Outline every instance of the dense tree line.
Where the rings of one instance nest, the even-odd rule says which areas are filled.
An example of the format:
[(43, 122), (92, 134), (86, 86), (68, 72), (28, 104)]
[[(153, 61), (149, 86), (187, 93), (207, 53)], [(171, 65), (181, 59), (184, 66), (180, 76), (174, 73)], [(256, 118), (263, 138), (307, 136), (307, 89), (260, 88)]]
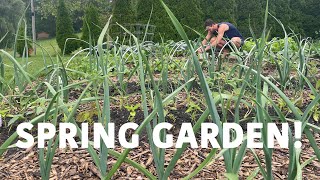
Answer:
[[(245, 37), (252, 36), (248, 25), (250, 25), (255, 33), (261, 32), (266, 4), (266, 0), (181, 0), (163, 0), (173, 12), (180, 22), (186, 26), (188, 35), (192, 38), (197, 37), (196, 33), (190, 30), (188, 27), (198, 31), (203, 32), (203, 23), (205, 19), (210, 18), (217, 22), (229, 22), (233, 23), (238, 27)], [(319, 0), (269, 0), (269, 13), (281, 21), (287, 29), (286, 30), (290, 33), (293, 31), (302, 35), (316, 38), (320, 38), (320, 5)], [(147, 23), (152, 5), (153, 7), (153, 15), (150, 23), (157, 26), (156, 36), (156, 40), (160, 41), (160, 36), (170, 39), (178, 40), (179, 38), (173, 28), (170, 21), (159, 2), (159, 0), (139, 0), (137, 6), (127, 5), (118, 5), (121, 4), (129, 4), (137, 1), (125, 0), (113, 0), (113, 6), (114, 22), (118, 22), (119, 24), (132, 23)], [(283, 36), (283, 31), (281, 27), (273, 17), (269, 16), (268, 26), (271, 30), (271, 36)], [(120, 15), (117, 13), (124, 14), (128, 12), (136, 12), (136, 15), (130, 15), (131, 19), (127, 20), (116, 18)]]
[[(153, 6), (153, 10), (150, 24), (157, 26), (154, 40), (158, 41), (171, 39), (176, 40), (180, 39), (165, 11), (160, 3), (160, 0), (115, 0), (111, 1), (101, 0), (67, 0), (65, 5), (71, 19), (72, 26), (75, 32), (87, 31), (86, 27), (83, 22), (87, 5), (90, 2), (94, 9), (93, 11), (98, 14), (88, 15), (89, 20), (95, 23), (89, 23), (89, 28), (93, 28), (94, 34), (98, 34), (98, 26), (102, 27), (110, 15), (113, 14), (112, 24), (118, 23), (123, 25), (136, 23), (145, 24), (148, 22), (149, 16)], [(260, 33), (263, 25), (264, 12), (266, 4), (266, 0), (163, 0), (173, 12), (184, 26), (188, 34), (191, 39), (199, 37), (192, 29), (204, 34), (203, 23), (205, 19), (210, 18), (217, 22), (229, 21), (235, 24), (246, 38), (250, 36), (249, 24), (255, 33)], [(320, 38), (320, 5), (319, 0), (269, 0), (269, 12), (283, 23), (289, 33), (292, 31), (306, 37)], [(31, 0), (14, 0), (8, 1), (4, 0), (0, 0), (0, 39), (8, 32), (7, 38), (0, 43), (0, 48), (9, 47), (13, 44), (14, 36), (17, 32), (17, 27), (19, 19), (23, 16), (24, 10), (27, 21), (29, 37), (31, 34), (31, 16), (30, 9), (25, 9)], [(56, 26), (58, 11), (59, 0), (43, 0), (41, 1), (35, 1), (36, 11), (36, 18), (37, 32), (48, 31), (51, 37), (56, 36)], [(283, 31), (281, 27), (273, 17), (269, 16), (268, 25), (271, 31), (271, 36), (283, 36)], [(88, 39), (87, 32), (82, 39)]]

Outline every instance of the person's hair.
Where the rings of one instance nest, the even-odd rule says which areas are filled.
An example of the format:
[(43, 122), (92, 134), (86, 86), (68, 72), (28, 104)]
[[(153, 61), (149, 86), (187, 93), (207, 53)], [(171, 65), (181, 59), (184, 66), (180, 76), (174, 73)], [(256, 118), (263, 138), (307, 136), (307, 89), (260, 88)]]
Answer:
[(204, 24), (206, 29), (207, 26), (211, 26), (215, 24), (217, 24), (211, 19), (207, 19)]

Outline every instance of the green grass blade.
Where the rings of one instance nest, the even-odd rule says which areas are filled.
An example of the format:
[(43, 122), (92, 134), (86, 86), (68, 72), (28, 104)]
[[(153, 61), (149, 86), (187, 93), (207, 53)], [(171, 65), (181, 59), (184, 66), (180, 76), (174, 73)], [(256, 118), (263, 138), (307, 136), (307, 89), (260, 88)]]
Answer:
[[(156, 180), (157, 178), (151, 173), (146, 169), (136, 162), (128, 158), (125, 158), (124, 162), (125, 162), (131, 165), (136, 168), (148, 178), (152, 180)], [(109, 152), (110, 155), (115, 157), (118, 158), (122, 155), (121, 154), (115, 151), (110, 149)]]
[(296, 152), (296, 159), (295, 157), (296, 161), (297, 171), (296, 178), (294, 179), (301, 180), (302, 180), (302, 168), (300, 162), (300, 157), (301, 149), (297, 149)]
[(316, 142), (314, 137), (309, 129), (304, 129), (304, 131), (308, 139), (310, 144), (313, 149), (316, 156), (319, 161), (320, 161), (320, 150), (317, 144), (317, 142)]
[(263, 175), (264, 179), (268, 179), (267, 174), (261, 163), (259, 156), (255, 153), (254, 149), (250, 149), (253, 154), (255, 159), (258, 164), (261, 174)]
[[(103, 123), (105, 127), (106, 131), (108, 128), (108, 124), (110, 121), (110, 97), (109, 93), (108, 74), (108, 58), (104, 59), (104, 52), (102, 48), (104, 38), (107, 33), (112, 16), (110, 16), (98, 39), (97, 45), (98, 49), (99, 57), (98, 55), (98, 60), (103, 73), (104, 79), (103, 85), (104, 93), (104, 100), (102, 114)], [(106, 176), (107, 166), (106, 162), (107, 162), (108, 153), (108, 149), (104, 143), (102, 143), (100, 149), (100, 172), (103, 178), (104, 177)]]
[[(125, 149), (124, 151), (118, 159), (116, 163), (113, 166), (104, 179), (107, 180), (111, 179), (113, 175), (118, 169), (121, 165), (122, 163), (128, 155), (131, 150), (132, 149)], [(142, 130), (154, 117), (157, 113), (157, 109), (154, 109), (144, 121), (143, 121), (135, 132), (134, 134), (140, 134)]]
[(256, 177), (260, 170), (259, 167), (255, 169), (249, 176), (248, 178), (247, 176), (247, 180), (252, 180)]
[[(186, 143), (184, 143), (181, 148), (177, 149), (177, 151), (174, 155), (169, 163), (169, 164), (166, 169), (164, 174), (164, 178), (168, 178), (171, 172), (174, 168), (177, 162), (183, 153), (186, 148), (187, 148), (188, 144)], [(209, 110), (207, 108), (200, 117), (196, 123), (193, 128), (193, 130), (195, 133), (199, 131), (200, 128), (202, 123), (208, 118), (209, 114)]]
[[(12, 63), (16, 66), (19, 71), (30, 85), (32, 84), (32, 82), (28, 74), (20, 64), (15, 58), (5, 51), (1, 49), (0, 48), (0, 52), (1, 52), (6, 56), (7, 56)], [(34, 93), (37, 95), (37, 94), (33, 88)]]
[(196, 175), (210, 163), (214, 157), (217, 151), (216, 147), (215, 149), (212, 149), (204, 161), (191, 173), (186, 177), (182, 179), (184, 180), (186, 180), (190, 179)]
[[(138, 58), (139, 70), (138, 72), (140, 81), (140, 85), (142, 96), (142, 105), (144, 113), (144, 118), (146, 118), (149, 116), (148, 111), (148, 107), (146, 95), (145, 78), (144, 65), (143, 60), (144, 62), (143, 56), (142, 52), (141, 54), (140, 46), (137, 39), (131, 32), (121, 25), (118, 24), (126, 33), (130, 35), (130, 37), (132, 36), (138, 49)], [(154, 145), (152, 137), (152, 128), (149, 122), (147, 125), (147, 131), (148, 139), (153, 157), (155, 163), (156, 169), (158, 176), (161, 176), (163, 172), (162, 167), (164, 165), (160, 163), (160, 157), (159, 153), (158, 148)], [(148, 62), (144, 63), (147, 64), (148, 64)], [(151, 73), (149, 72), (149, 74), (153, 74)]]
[(233, 173), (237, 174), (242, 164), (243, 159), (246, 152), (247, 140), (244, 140), (244, 141), (241, 145), (239, 150), (233, 163)]
[(4, 80), (4, 66), (2, 57), (0, 54), (0, 79), (1, 77), (0, 82), (1, 80), (0, 85), (0, 93), (3, 94), (4, 87), (4, 83), (1, 81)]
[(304, 169), (305, 165), (306, 166), (316, 159), (316, 156), (312, 156), (314, 157), (311, 157), (307, 160), (304, 162), (303, 163), (302, 165), (301, 163), (301, 169)]

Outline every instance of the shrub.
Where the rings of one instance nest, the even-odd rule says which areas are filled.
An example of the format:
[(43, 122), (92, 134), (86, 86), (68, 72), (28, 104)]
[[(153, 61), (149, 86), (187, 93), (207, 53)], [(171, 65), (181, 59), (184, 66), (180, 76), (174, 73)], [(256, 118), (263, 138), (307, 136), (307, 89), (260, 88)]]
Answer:
[[(98, 15), (98, 11), (96, 7), (92, 4), (90, 3), (86, 9), (85, 11), (85, 15), (83, 19), (82, 35), (81, 39), (87, 42), (89, 42), (89, 38), (91, 35), (91, 38), (93, 45), (96, 44), (99, 37), (101, 31), (98, 25), (100, 25), (100, 23)], [(86, 43), (82, 43), (82, 47), (84, 47), (84, 48), (88, 46)]]
[[(17, 42), (16, 46), (16, 50), (18, 54), (22, 57), (24, 53), (25, 56), (30, 55), (31, 55), (32, 51), (32, 46), (29, 40), (28, 41), (28, 37), (25, 36), (25, 27), (20, 26), (18, 34), (18, 38), (16, 44)], [(27, 45), (27, 49), (26, 47)]]
[(117, 1), (113, 1), (113, 9), (112, 13), (113, 15), (112, 24), (111, 33), (114, 39), (116, 36), (120, 36), (120, 40), (124, 39), (123, 38), (124, 32), (116, 23), (123, 25), (133, 24), (135, 20), (135, 13), (134, 13), (132, 1), (128, 0), (115, 0)]
[[(186, 27), (184, 28), (187, 34), (190, 39), (194, 39), (198, 37), (198, 36), (193, 30), (199, 31), (200, 32), (204, 30), (203, 25), (204, 21), (203, 20), (204, 13), (202, 11), (200, 7), (200, 2), (196, 0), (178, 0), (180, 1), (170, 2), (172, 3), (171, 7), (174, 14), (176, 14), (177, 19), (181, 22), (180, 23), (186, 26), (191, 27), (189, 28)], [(175, 32), (176, 38), (175, 36), (174, 40), (181, 40), (181, 37), (176, 33)]]
[(66, 40), (69, 38), (79, 38), (75, 35), (74, 34), (74, 30), (72, 26), (72, 21), (68, 10), (66, 7), (64, 0), (59, 0), (59, 4), (58, 9), (56, 23), (56, 38), (58, 45), (62, 52), (65, 48), (65, 53), (68, 54), (79, 48), (79, 44), (77, 41), (73, 40), (69, 40), (64, 48)]
[[(164, 8), (161, 5), (159, 0), (140, 0), (137, 11), (137, 21), (140, 23), (146, 24), (148, 21), (152, 6), (153, 6), (153, 12), (152, 17), (150, 23), (151, 24), (156, 26), (155, 37), (155, 42), (161, 42), (161, 36), (165, 40), (174, 40), (176, 41), (181, 40), (180, 36), (176, 32), (174, 26), (173, 26), (169, 17), (166, 13)], [(173, 13), (177, 15), (178, 20), (183, 24), (192, 28), (193, 29), (198, 30), (202, 29), (203, 19), (203, 14), (200, 7), (200, 2), (193, 0), (182, 0), (178, 2), (165, 0), (164, 2), (172, 9)], [(192, 31), (186, 28), (187, 34), (190, 38), (194, 38), (198, 36)], [(186, 9), (192, 9), (192, 14), (190, 11), (186, 11)]]
[(138, 23), (147, 24), (151, 11), (153, 5), (153, 12), (150, 24), (155, 25), (156, 27), (154, 39), (155, 42), (161, 42), (161, 37), (165, 39), (163, 40), (175, 39), (176, 34), (173, 26), (170, 20), (168, 15), (166, 13), (159, 0), (140, 0), (138, 5), (137, 8), (137, 21)]

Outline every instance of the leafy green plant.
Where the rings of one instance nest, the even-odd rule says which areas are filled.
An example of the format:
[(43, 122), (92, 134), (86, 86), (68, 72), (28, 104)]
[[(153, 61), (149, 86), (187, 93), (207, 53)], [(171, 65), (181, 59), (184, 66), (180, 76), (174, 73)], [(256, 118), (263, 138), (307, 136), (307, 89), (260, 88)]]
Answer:
[(195, 121), (196, 120), (196, 116), (198, 112), (202, 112), (202, 111), (199, 105), (193, 102), (194, 101), (189, 101), (187, 110), (184, 112), (192, 114), (191, 115), (191, 119)]
[(129, 117), (129, 121), (133, 122), (136, 115), (136, 111), (140, 106), (140, 104), (135, 104), (137, 105), (132, 106), (134, 105), (125, 105), (124, 107), (130, 112)]

